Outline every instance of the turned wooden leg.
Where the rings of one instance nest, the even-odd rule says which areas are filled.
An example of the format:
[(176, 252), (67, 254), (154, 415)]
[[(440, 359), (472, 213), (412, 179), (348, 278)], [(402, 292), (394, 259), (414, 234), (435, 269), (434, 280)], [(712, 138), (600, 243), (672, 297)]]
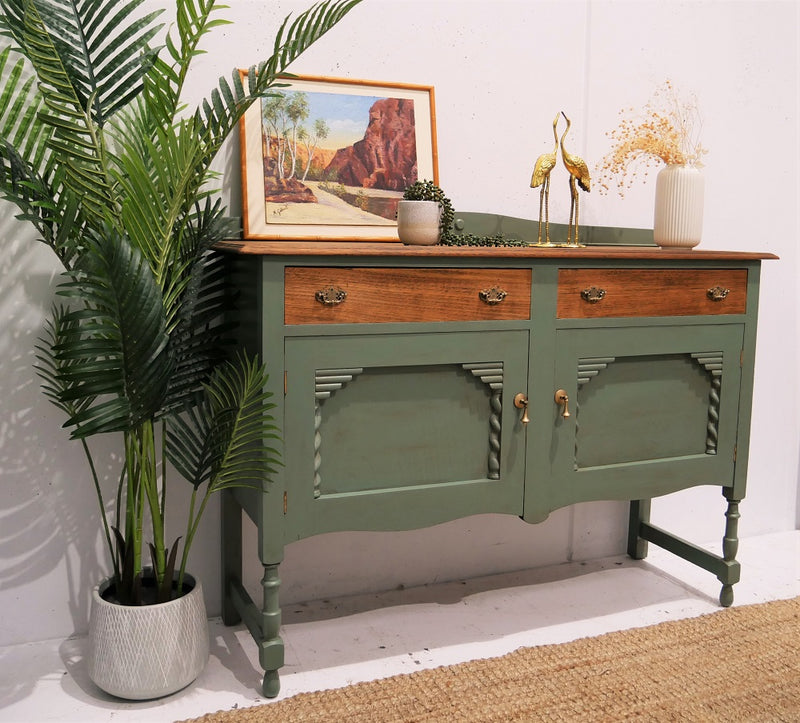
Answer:
[(262, 695), (266, 698), (273, 698), (277, 697), (280, 691), (280, 679), (278, 670), (268, 670), (270, 671), (265, 671), (262, 684)]
[(281, 624), (281, 611), (279, 601), (279, 595), (280, 581), (278, 564), (264, 564), (264, 575), (261, 582), (263, 591), (263, 602), (261, 616), (261, 624), (263, 640), (260, 651), (260, 663), (265, 672), (262, 687), (263, 695), (268, 698), (273, 698), (277, 696), (280, 690), (279, 669), (284, 665), (284, 643), (279, 635)]
[(718, 577), (723, 584), (719, 600), (722, 607), (728, 607), (732, 605), (734, 597), (733, 592), (733, 584), (738, 581), (740, 568), (735, 559), (738, 551), (738, 524), (740, 517), (738, 500), (728, 498), (728, 505), (725, 513), (726, 519), (725, 533), (722, 546), (723, 560), (726, 565), (726, 575)]

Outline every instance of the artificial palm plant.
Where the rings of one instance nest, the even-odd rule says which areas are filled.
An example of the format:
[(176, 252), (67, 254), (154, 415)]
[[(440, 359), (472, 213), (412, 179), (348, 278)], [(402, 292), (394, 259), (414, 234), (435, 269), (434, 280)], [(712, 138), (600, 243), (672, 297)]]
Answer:
[[(271, 58), (251, 68), (244, 83), (235, 69), (230, 79), (221, 78), (209, 97), (193, 112), (182, 105), (181, 94), (190, 65), (206, 32), (223, 23), (213, 13), (223, 6), (213, 0), (176, 0), (174, 24), (166, 33), (158, 12), (144, 12), (142, 0), (0, 0), (0, 33), (8, 40), (0, 56), (0, 194), (17, 206), (20, 218), (30, 222), (64, 267), (56, 304), (37, 347), (37, 369), (46, 395), (67, 415), (66, 426), (85, 451), (93, 477), (120, 601), (133, 605), (141, 600), (143, 539), (152, 532), (151, 557), (161, 599), (170, 595), (180, 542), (168, 545), (164, 530), (167, 460), (194, 487), (179, 567), (181, 577), (196, 528), (210, 495), (219, 489), (267, 477), (278, 454), (262, 440), (277, 437), (264, 387), (266, 376), (262, 362), (244, 357), (225, 360), (222, 342), (225, 335), (223, 277), (213, 246), (231, 232), (224, 210), (209, 189), (211, 162), (248, 107), (268, 94), (293, 60), (334, 25), (361, 0), (323, 0), (278, 28)], [(88, 442), (92, 436), (121, 433), (125, 451), (113, 518), (102, 492)]]

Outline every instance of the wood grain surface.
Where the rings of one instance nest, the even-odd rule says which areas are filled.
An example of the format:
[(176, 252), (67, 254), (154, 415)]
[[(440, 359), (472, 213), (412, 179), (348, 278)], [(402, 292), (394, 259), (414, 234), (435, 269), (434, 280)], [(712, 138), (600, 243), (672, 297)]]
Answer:
[[(559, 270), (557, 314), (559, 318), (634, 317), (743, 314), (746, 310), (747, 269), (577, 269), (563, 269)], [(606, 292), (601, 300), (593, 303), (584, 299), (581, 292), (593, 288)], [(729, 291), (724, 299), (716, 301), (709, 298), (708, 290), (718, 286)]]
[[(526, 320), (530, 318), (531, 289), (531, 269), (467, 269), (435, 268), (431, 269), (389, 268), (311, 267), (287, 267), (285, 271), (285, 324), (373, 323), (496, 320)], [(329, 288), (340, 289), (346, 293), (346, 298), (339, 304), (326, 305), (316, 299), (316, 293)], [(501, 289), (507, 295), (499, 304), (489, 304), (481, 300), (479, 292), (494, 288)]]

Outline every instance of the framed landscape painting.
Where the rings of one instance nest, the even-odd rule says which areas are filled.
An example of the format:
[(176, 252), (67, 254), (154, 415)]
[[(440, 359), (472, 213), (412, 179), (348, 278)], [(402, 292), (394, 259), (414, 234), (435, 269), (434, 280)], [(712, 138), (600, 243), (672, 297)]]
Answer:
[(285, 78), (285, 87), (275, 88), (269, 96), (253, 104), (241, 122), (243, 220), (244, 238), (278, 240), (324, 240), (397, 241), (396, 208), (405, 188), (417, 180), (431, 180), (438, 184), (438, 177), (433, 87), (425, 86), (304, 76)]

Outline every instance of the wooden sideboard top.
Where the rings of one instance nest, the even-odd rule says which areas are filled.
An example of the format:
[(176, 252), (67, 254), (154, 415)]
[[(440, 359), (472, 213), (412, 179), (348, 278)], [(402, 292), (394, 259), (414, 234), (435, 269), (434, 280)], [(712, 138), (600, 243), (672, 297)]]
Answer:
[(578, 248), (522, 246), (473, 247), (461, 246), (410, 246), (395, 242), (296, 241), (229, 240), (216, 245), (218, 249), (242, 254), (265, 256), (303, 256), (405, 257), (412, 258), (423, 257), (456, 258), (463, 257), (547, 259), (551, 258), (653, 260), (661, 261), (682, 260), (726, 261), (774, 260), (780, 258), (772, 253), (761, 252), (726, 251), (705, 249), (665, 249), (649, 246), (605, 246), (595, 245)]

